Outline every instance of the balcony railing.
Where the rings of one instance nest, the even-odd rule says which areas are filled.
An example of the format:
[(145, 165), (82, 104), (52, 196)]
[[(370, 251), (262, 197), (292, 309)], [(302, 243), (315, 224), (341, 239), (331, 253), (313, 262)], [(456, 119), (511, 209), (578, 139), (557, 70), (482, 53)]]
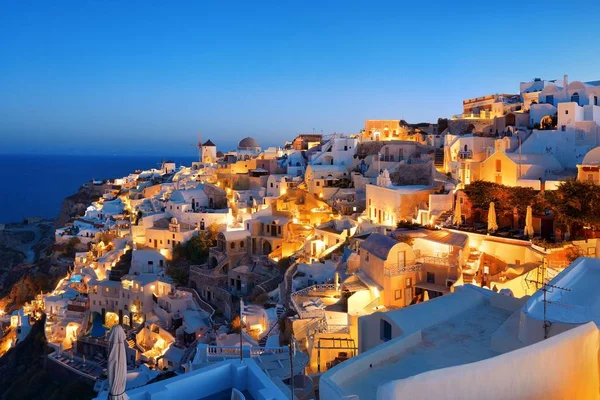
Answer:
[(312, 293), (317, 292), (333, 291), (337, 289), (335, 284), (318, 284), (302, 289), (291, 294), (291, 299), (292, 305), (296, 312), (297, 312), (301, 319), (314, 318), (320, 318), (324, 316), (324, 309), (309, 310), (305, 310), (303, 306), (299, 305), (296, 300), (296, 297), (301, 296), (308, 296)]
[(470, 150), (466, 150), (468, 151), (460, 151), (458, 155), (460, 159), (472, 159), (473, 155), (472, 151)]
[(419, 261), (424, 264), (429, 264), (445, 266), (450, 266), (450, 261), (448, 256), (429, 256), (425, 255), (418, 258)]
[(390, 277), (392, 277), (412, 272), (416, 272), (421, 270), (422, 266), (422, 264), (421, 263), (417, 263), (411, 266), (395, 266), (387, 268), (384, 269), (384, 275)]

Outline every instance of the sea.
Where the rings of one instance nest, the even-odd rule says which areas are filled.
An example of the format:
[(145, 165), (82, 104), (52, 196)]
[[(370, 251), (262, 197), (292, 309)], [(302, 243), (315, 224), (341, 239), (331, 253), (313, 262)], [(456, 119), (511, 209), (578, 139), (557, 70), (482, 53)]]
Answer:
[[(63, 199), (77, 191), (81, 185), (93, 179), (98, 180), (125, 176), (138, 169), (160, 168), (163, 157), (145, 156), (110, 156), (60, 155), (32, 155), (0, 154), (0, 223), (20, 222), (26, 217), (37, 216), (50, 219), (57, 218), (60, 211)], [(192, 162), (197, 160), (197, 156), (181, 156), (167, 158), (175, 162), (177, 166), (182, 165), (190, 166)]]

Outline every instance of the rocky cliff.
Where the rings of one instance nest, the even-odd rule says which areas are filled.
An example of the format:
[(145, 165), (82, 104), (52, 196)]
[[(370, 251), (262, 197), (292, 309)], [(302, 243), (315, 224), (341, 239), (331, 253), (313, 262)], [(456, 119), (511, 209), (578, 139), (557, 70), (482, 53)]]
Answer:
[(102, 185), (94, 185), (90, 182), (79, 188), (77, 192), (67, 197), (63, 201), (61, 210), (55, 222), (55, 228), (61, 227), (71, 220), (71, 218), (84, 215), (87, 208), (91, 203), (98, 200), (110, 186)]

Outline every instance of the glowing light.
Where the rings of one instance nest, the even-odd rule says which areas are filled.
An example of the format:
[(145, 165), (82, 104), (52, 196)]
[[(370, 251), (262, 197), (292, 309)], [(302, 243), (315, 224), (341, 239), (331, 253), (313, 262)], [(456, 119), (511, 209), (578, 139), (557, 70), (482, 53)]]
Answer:
[(319, 194), (319, 198), (323, 198), (323, 194), (322, 192)]

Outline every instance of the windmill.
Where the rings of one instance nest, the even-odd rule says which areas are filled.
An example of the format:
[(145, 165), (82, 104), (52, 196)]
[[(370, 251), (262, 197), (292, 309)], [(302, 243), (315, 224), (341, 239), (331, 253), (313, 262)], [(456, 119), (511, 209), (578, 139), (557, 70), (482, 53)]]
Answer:
[(201, 133), (199, 133), (199, 137), (197, 145), (198, 151), (199, 162), (201, 162), (203, 161), (202, 152), (202, 137)]

